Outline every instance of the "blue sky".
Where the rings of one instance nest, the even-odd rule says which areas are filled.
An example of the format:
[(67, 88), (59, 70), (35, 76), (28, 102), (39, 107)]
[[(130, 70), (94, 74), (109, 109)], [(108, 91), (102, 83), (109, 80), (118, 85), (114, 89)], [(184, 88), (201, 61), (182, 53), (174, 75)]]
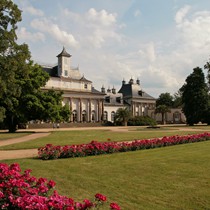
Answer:
[(108, 0), (104, 1), (100, 0), (52, 0), (48, 1), (38, 0), (13, 0), (22, 11), (22, 21), (18, 26), (18, 39), (20, 43), (24, 42), (28, 44), (33, 59), (38, 63), (55, 65), (57, 61), (56, 55), (60, 53), (63, 47), (72, 55), (72, 66), (79, 66), (81, 72), (87, 79), (92, 80), (95, 88), (100, 90), (101, 86), (120, 88), (123, 78), (127, 81), (131, 78), (135, 79), (140, 78), (142, 89), (154, 97), (158, 97), (160, 93), (169, 92), (173, 95), (182, 86), (186, 78), (192, 71), (192, 69), (198, 66), (203, 67), (210, 55), (210, 0), (112, 0)]

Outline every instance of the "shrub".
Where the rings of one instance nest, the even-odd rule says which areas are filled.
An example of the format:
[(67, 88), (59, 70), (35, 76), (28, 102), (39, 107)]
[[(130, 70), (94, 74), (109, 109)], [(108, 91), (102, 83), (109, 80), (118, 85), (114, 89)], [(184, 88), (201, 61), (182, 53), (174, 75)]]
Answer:
[(134, 117), (129, 119), (128, 122), (128, 126), (144, 126), (148, 125), (153, 126), (157, 124), (157, 122), (152, 118), (148, 116), (136, 116)]

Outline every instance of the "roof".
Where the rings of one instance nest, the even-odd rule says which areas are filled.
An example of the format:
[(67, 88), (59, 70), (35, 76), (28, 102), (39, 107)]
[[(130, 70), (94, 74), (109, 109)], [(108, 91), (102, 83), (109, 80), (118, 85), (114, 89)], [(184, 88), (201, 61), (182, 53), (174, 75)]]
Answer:
[(63, 46), (63, 49), (61, 53), (56, 56), (58, 57), (62, 57), (60, 56), (69, 57), (73, 56), (69, 54)]
[(123, 84), (121, 88), (118, 92), (123, 94), (124, 99), (126, 97), (133, 98), (146, 99), (150, 99), (151, 101), (151, 99), (155, 100), (155, 98), (151, 96), (142, 90), (138, 84)]
[(87, 80), (83, 75), (80, 80), (79, 78), (80, 81), (89, 82), (93, 83), (89, 80)]
[(95, 94), (106, 95), (106, 94), (101, 92), (97, 90), (92, 86), (91, 92)]

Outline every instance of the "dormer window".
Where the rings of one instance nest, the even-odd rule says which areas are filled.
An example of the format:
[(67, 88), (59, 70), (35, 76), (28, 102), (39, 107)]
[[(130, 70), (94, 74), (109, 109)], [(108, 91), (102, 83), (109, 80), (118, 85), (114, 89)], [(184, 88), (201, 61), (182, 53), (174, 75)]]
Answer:
[(116, 97), (116, 101), (117, 103), (121, 103), (121, 97)]
[(141, 90), (137, 92), (139, 93), (138, 94), (141, 96), (143, 95), (143, 91)]
[(105, 97), (105, 102), (110, 103), (110, 97)]
[(86, 84), (84, 84), (84, 88), (87, 89), (88, 85)]

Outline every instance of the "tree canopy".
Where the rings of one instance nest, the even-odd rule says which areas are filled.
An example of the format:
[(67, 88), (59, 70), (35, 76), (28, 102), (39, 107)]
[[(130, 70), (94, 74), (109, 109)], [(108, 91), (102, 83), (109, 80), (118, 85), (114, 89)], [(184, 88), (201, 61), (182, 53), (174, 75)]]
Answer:
[(168, 106), (164, 105), (158, 105), (155, 110), (155, 113), (160, 113), (162, 118), (162, 124), (165, 124), (166, 118), (166, 114), (167, 112), (171, 112), (170, 108)]
[(16, 34), (17, 24), (21, 19), (21, 12), (15, 4), (10, 0), (1, 0), (0, 5), (0, 120), (8, 127), (10, 132), (15, 132), (17, 123), (22, 123), (31, 120), (60, 120), (65, 118), (64, 113), (69, 117), (70, 112), (68, 111), (66, 106), (62, 107), (61, 101), (62, 97), (62, 93), (56, 93), (54, 90), (42, 92), (41, 88), (45, 85), (49, 78), (49, 74), (45, 73), (39, 65), (33, 63), (27, 44), (17, 44), (17, 38)]
[(187, 120), (188, 125), (192, 125), (204, 120), (205, 116), (206, 111), (207, 112), (208, 108), (208, 104), (209, 100), (207, 84), (205, 82), (205, 77), (203, 72), (201, 68), (198, 67), (193, 69), (193, 73), (192, 73), (186, 78), (185, 83), (181, 88), (180, 90), (182, 93), (182, 98), (183, 108), (182, 108)]
[(115, 117), (115, 121), (119, 122), (126, 126), (127, 126), (127, 123), (130, 117), (131, 117), (131, 112), (127, 109), (129, 108), (119, 108), (116, 112)]
[(165, 93), (161, 93), (157, 100), (156, 101), (156, 106), (163, 105), (167, 106), (168, 107), (172, 107), (173, 105), (173, 96), (169, 95), (171, 94), (167, 92)]

